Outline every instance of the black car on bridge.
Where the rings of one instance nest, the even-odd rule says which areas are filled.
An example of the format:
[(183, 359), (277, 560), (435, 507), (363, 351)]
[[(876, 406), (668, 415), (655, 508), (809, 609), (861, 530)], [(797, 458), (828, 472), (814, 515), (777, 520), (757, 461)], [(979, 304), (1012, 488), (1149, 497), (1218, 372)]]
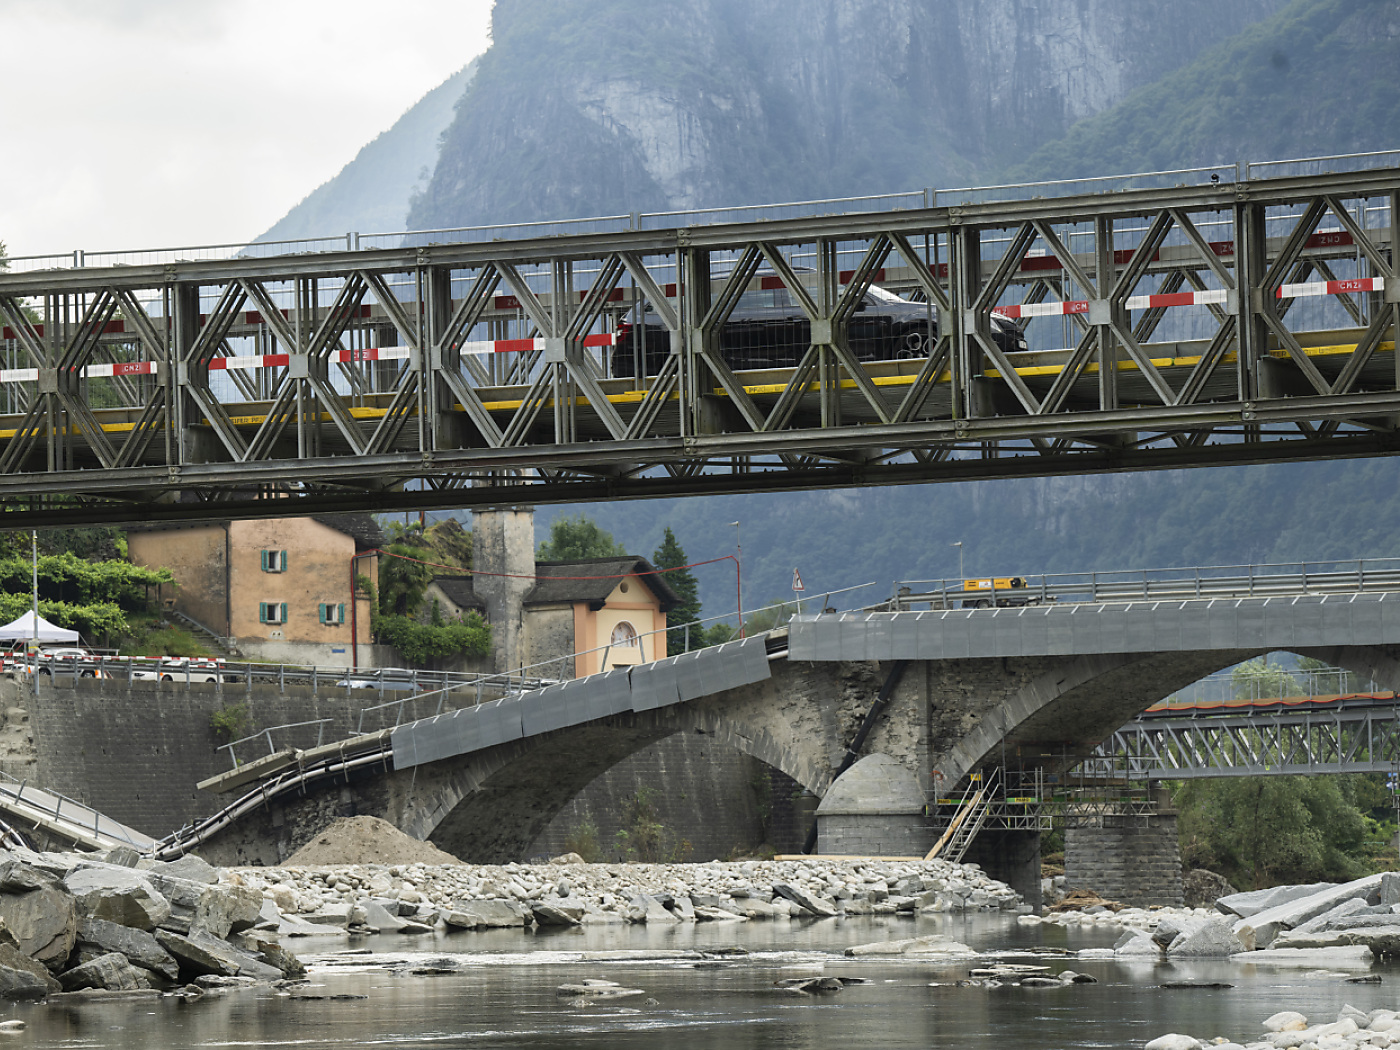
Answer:
[[(810, 345), (810, 321), (796, 300), (772, 273), (760, 271), (754, 281), (762, 286), (746, 289), (720, 331), (720, 350), (727, 364), (736, 370), (796, 367)], [(939, 337), (938, 314), (925, 303), (905, 299), (873, 284), (851, 315), (847, 325), (847, 344), (859, 362), (886, 361), (927, 357)], [(640, 326), (625, 321), (618, 326), (610, 363), (613, 377), (634, 377), (640, 349), (645, 348), (644, 375), (657, 375), (670, 352), (670, 333), (656, 313), (648, 309)], [(1026, 351), (1026, 339), (1014, 322), (992, 314), (992, 338), (1004, 352)], [(712, 280), (724, 281), (728, 274), (713, 274)]]

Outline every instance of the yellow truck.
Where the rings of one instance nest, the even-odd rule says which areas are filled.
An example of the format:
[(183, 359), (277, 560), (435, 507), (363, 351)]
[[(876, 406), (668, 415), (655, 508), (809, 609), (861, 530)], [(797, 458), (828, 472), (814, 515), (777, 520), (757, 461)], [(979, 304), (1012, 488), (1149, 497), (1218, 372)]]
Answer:
[(1053, 596), (1043, 596), (1039, 591), (1031, 592), (1024, 577), (1002, 577), (964, 579), (962, 585), (962, 608), (1018, 607), (1039, 604), (1043, 601), (1054, 601)]

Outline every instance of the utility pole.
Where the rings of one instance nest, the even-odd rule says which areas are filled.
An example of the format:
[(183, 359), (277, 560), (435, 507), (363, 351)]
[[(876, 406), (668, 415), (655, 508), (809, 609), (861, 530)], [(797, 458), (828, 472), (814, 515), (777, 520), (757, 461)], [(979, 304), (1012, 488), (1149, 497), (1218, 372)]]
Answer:
[(741, 639), (746, 637), (742, 603), (742, 554), (740, 522), (736, 521), (729, 524), (736, 529), (736, 593), (739, 623), (739, 635)]
[(37, 564), (37, 530), (32, 530), (31, 536), (32, 540), (32, 597), (33, 633), (32, 648), (36, 653), (38, 649), (39, 634), (38, 625), (38, 587)]

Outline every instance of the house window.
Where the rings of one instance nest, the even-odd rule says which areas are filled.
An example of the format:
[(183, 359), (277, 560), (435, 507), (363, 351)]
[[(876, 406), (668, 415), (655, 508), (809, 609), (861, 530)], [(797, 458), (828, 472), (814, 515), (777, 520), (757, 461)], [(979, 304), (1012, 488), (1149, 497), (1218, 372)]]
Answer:
[(287, 571), (287, 552), (283, 550), (261, 550), (261, 563), (262, 571), (272, 573), (278, 573)]
[(270, 602), (261, 602), (260, 607), (260, 623), (279, 625), (286, 623), (288, 618), (288, 607), (286, 603)]
[(613, 629), (609, 644), (613, 647), (635, 647), (637, 643), (637, 634), (635, 629), (628, 621), (620, 621)]
[(324, 625), (339, 626), (345, 623), (345, 604), (319, 603), (319, 622)]

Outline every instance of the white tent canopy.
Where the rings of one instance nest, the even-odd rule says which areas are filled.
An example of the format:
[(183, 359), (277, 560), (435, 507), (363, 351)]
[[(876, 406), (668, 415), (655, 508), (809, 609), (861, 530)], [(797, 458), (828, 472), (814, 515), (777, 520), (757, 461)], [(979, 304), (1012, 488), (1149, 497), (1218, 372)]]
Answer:
[(36, 614), (32, 611), (28, 611), (14, 621), (0, 628), (0, 642), (37, 640), (41, 642), (64, 642), (75, 643), (80, 640), (79, 632), (58, 627), (41, 617), (37, 617), (37, 633), (36, 629)]

